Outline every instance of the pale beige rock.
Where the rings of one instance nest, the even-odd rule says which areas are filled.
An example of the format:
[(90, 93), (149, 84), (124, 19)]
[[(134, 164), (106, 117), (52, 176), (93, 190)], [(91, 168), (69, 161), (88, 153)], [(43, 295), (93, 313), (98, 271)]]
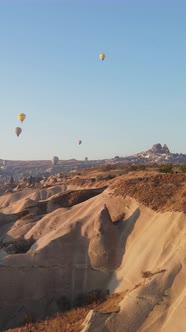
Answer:
[[(70, 208), (58, 208), (41, 216), (37, 219), (35, 215), (19, 216), (22, 208), (29, 207), (27, 203), (39, 202), (61, 192), (64, 188), (59, 186), (58, 189), (43, 189), (35, 191), (31, 189), (1, 196), (0, 199), (3, 209), (0, 215), (0, 230), (1, 240), (0, 261), (0, 325), (2, 330), (23, 322), (29, 316), (39, 320), (59, 309), (58, 304), (61, 297), (66, 296), (72, 304), (79, 294), (88, 292), (94, 289), (108, 289), (112, 292), (127, 292), (120, 304), (120, 311), (116, 313), (90, 313), (81, 329), (85, 332), (103, 331), (132, 332), (136, 331), (143, 332), (185, 332), (186, 285), (185, 281), (186, 269), (186, 214), (178, 212), (155, 212), (129, 197), (114, 196), (111, 190), (107, 189), (100, 194)], [(13, 243), (20, 235), (27, 241), (34, 240), (27, 252), (16, 254), (7, 254), (4, 245)], [(117, 220), (119, 215), (119, 221), (112, 225), (112, 220)], [(107, 253), (107, 259), (103, 260), (103, 253)], [(54, 205), (49, 208), (53, 209)]]
[(90, 241), (88, 252), (91, 265), (94, 269), (102, 271), (111, 271), (116, 269), (119, 265), (119, 233), (118, 226), (113, 224), (108, 210), (106, 204), (98, 215), (98, 216), (94, 222), (94, 233)]

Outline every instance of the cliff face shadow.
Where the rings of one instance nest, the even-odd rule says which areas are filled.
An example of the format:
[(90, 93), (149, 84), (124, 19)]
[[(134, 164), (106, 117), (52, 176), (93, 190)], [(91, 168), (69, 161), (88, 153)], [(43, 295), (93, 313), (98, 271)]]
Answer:
[(132, 232), (137, 221), (140, 215), (140, 210), (138, 207), (129, 218), (125, 220), (119, 222), (119, 226), (118, 224), (120, 234), (119, 251), (120, 254), (118, 259), (119, 261), (119, 265), (121, 264), (125, 251), (126, 245), (128, 238)]
[[(52, 240), (44, 247), (39, 252), (33, 265), (29, 265), (27, 269), (17, 269), (14, 280), (14, 292), (11, 298), (11, 306), (7, 305), (6, 294), (7, 290), (12, 283), (8, 278), (14, 267), (8, 269), (4, 267), (1, 273), (2, 287), (6, 288), (1, 291), (4, 306), (1, 309), (1, 318), (0, 323), (1, 327), (11, 328), (22, 324), (27, 315), (31, 316), (34, 320), (44, 319), (45, 317), (70, 308), (78, 301), (82, 302), (82, 294), (84, 299), (85, 295), (92, 291), (103, 294), (107, 294), (110, 280), (114, 277), (115, 270), (121, 265), (128, 237), (132, 232), (136, 222), (140, 215), (140, 210), (136, 209), (128, 219), (121, 220), (115, 224), (112, 221), (108, 210), (104, 207), (96, 220), (96, 230), (100, 232), (100, 238), (103, 239), (103, 245), (99, 250), (108, 249), (109, 253), (105, 251), (109, 258), (108, 263), (114, 266), (105, 271), (92, 269), (88, 253), (88, 247), (90, 242), (88, 237), (82, 236), (82, 227), (83, 221), (80, 219), (71, 227), (67, 233)], [(24, 248), (31, 243), (19, 242), (8, 248), (9, 254), (14, 253), (26, 253), (30, 246)], [(20, 298), (19, 291), (20, 287), (25, 289)], [(112, 254), (114, 256), (112, 263)], [(29, 278), (30, 282), (26, 282)], [(116, 283), (120, 281), (115, 280)]]
[[(137, 208), (128, 219), (120, 220), (119, 222), (115, 223), (114, 222), (115, 227), (118, 227), (119, 237), (118, 244), (118, 248), (117, 253), (118, 251), (117, 264), (117, 269), (119, 268), (123, 260), (125, 254), (126, 246), (128, 238), (131, 234), (140, 215), (140, 210), (141, 209)], [(116, 278), (115, 273), (112, 273), (111, 282), (110, 286), (109, 287), (110, 292), (112, 292), (119, 284), (120, 282), (121, 281)], [(111, 285), (112, 283), (112, 287)]]
[[(25, 269), (24, 261), (18, 270), (15, 265), (9, 266), (3, 266), (1, 270), (1, 300), (2, 304), (0, 310), (0, 331), (21, 326), (29, 316), (32, 321), (42, 320), (59, 312), (67, 311), (75, 306), (82, 305), (83, 303), (95, 299), (102, 299), (107, 297), (107, 287), (111, 274), (106, 272), (92, 270), (87, 252), (89, 241), (88, 237), (82, 236), (82, 222), (80, 220), (65, 234), (52, 240), (44, 247), (39, 251), (33, 261), (29, 264), (29, 253), (28, 256), (28, 264)], [(18, 255), (18, 266), (21, 261), (24, 256)], [(13, 292), (8, 291), (13, 283)], [(12, 263), (15, 256), (13, 254)], [(9, 255), (9, 264), (11, 262)], [(13, 275), (12, 279), (9, 275)]]

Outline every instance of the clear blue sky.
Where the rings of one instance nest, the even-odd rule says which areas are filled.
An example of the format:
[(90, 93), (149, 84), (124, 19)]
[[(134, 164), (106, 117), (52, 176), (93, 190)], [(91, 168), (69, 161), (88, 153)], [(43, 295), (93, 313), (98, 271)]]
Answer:
[[(148, 149), (155, 143), (167, 144), (171, 151), (186, 153), (186, 1), (176, 0), (91, 0), (0, 0), (0, 110), (1, 114), (0, 129), (0, 158), (12, 160), (50, 159), (55, 154), (61, 159), (84, 159), (86, 155), (90, 159), (99, 159), (130, 155)], [(18, 112), (24, 112), (27, 116), (22, 126), (17, 119)], [(22, 133), (18, 139), (12, 130), (17, 126), (22, 127)], [(100, 52), (104, 52), (107, 56), (103, 62), (98, 57)], [(80, 138), (83, 143), (79, 146), (77, 142)]]

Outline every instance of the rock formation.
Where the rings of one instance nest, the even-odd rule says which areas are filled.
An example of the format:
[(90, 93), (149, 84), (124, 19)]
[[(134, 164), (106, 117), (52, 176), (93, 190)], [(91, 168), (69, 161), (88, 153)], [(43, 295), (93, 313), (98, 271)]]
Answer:
[(151, 153), (162, 154), (170, 154), (170, 151), (166, 144), (163, 145), (163, 146), (159, 143), (155, 144), (154, 144), (150, 150), (147, 151)]
[(91, 265), (94, 269), (102, 271), (110, 271), (114, 270), (118, 267), (119, 259), (119, 233), (117, 225), (113, 224), (108, 210), (105, 205), (94, 222), (94, 234), (90, 241), (88, 252)]
[[(95, 290), (99, 290), (105, 294), (109, 292), (122, 295), (119, 301), (117, 311), (107, 311), (103, 313), (95, 311), (90, 312), (82, 327), (82, 331), (91, 332), (99, 331), (136, 332), (167, 332), (184, 331), (185, 325), (186, 288), (185, 284), (186, 262), (186, 228), (185, 201), (186, 183), (185, 174), (160, 174), (153, 171), (144, 172), (143, 177), (141, 171), (122, 175), (107, 182), (107, 186), (97, 183), (98, 187), (85, 188), (81, 190), (79, 186), (72, 189), (72, 184), (57, 184), (50, 187), (42, 188), (25, 187), (18, 191), (0, 196), (1, 213), (0, 214), (0, 327), (1, 331), (23, 324), (29, 319), (40, 320), (55, 313), (68, 309), (82, 299), (84, 294), (90, 294)], [(91, 178), (90, 174), (87, 179)]]

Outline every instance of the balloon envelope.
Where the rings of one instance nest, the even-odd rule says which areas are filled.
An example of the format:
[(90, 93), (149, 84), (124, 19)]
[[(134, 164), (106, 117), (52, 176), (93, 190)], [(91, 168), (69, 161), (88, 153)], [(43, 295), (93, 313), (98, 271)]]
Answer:
[(56, 165), (58, 163), (59, 159), (57, 156), (53, 156), (51, 160), (53, 165)]
[(100, 53), (99, 56), (99, 58), (103, 61), (105, 59), (106, 55), (104, 53)]
[(82, 144), (82, 140), (79, 140), (78, 143), (79, 145)]
[(14, 131), (17, 136), (17, 137), (21, 134), (22, 130), (20, 127), (16, 127), (15, 129), (14, 127)]
[(17, 116), (18, 120), (22, 123), (26, 117), (27, 116), (23, 113), (19, 113)]

